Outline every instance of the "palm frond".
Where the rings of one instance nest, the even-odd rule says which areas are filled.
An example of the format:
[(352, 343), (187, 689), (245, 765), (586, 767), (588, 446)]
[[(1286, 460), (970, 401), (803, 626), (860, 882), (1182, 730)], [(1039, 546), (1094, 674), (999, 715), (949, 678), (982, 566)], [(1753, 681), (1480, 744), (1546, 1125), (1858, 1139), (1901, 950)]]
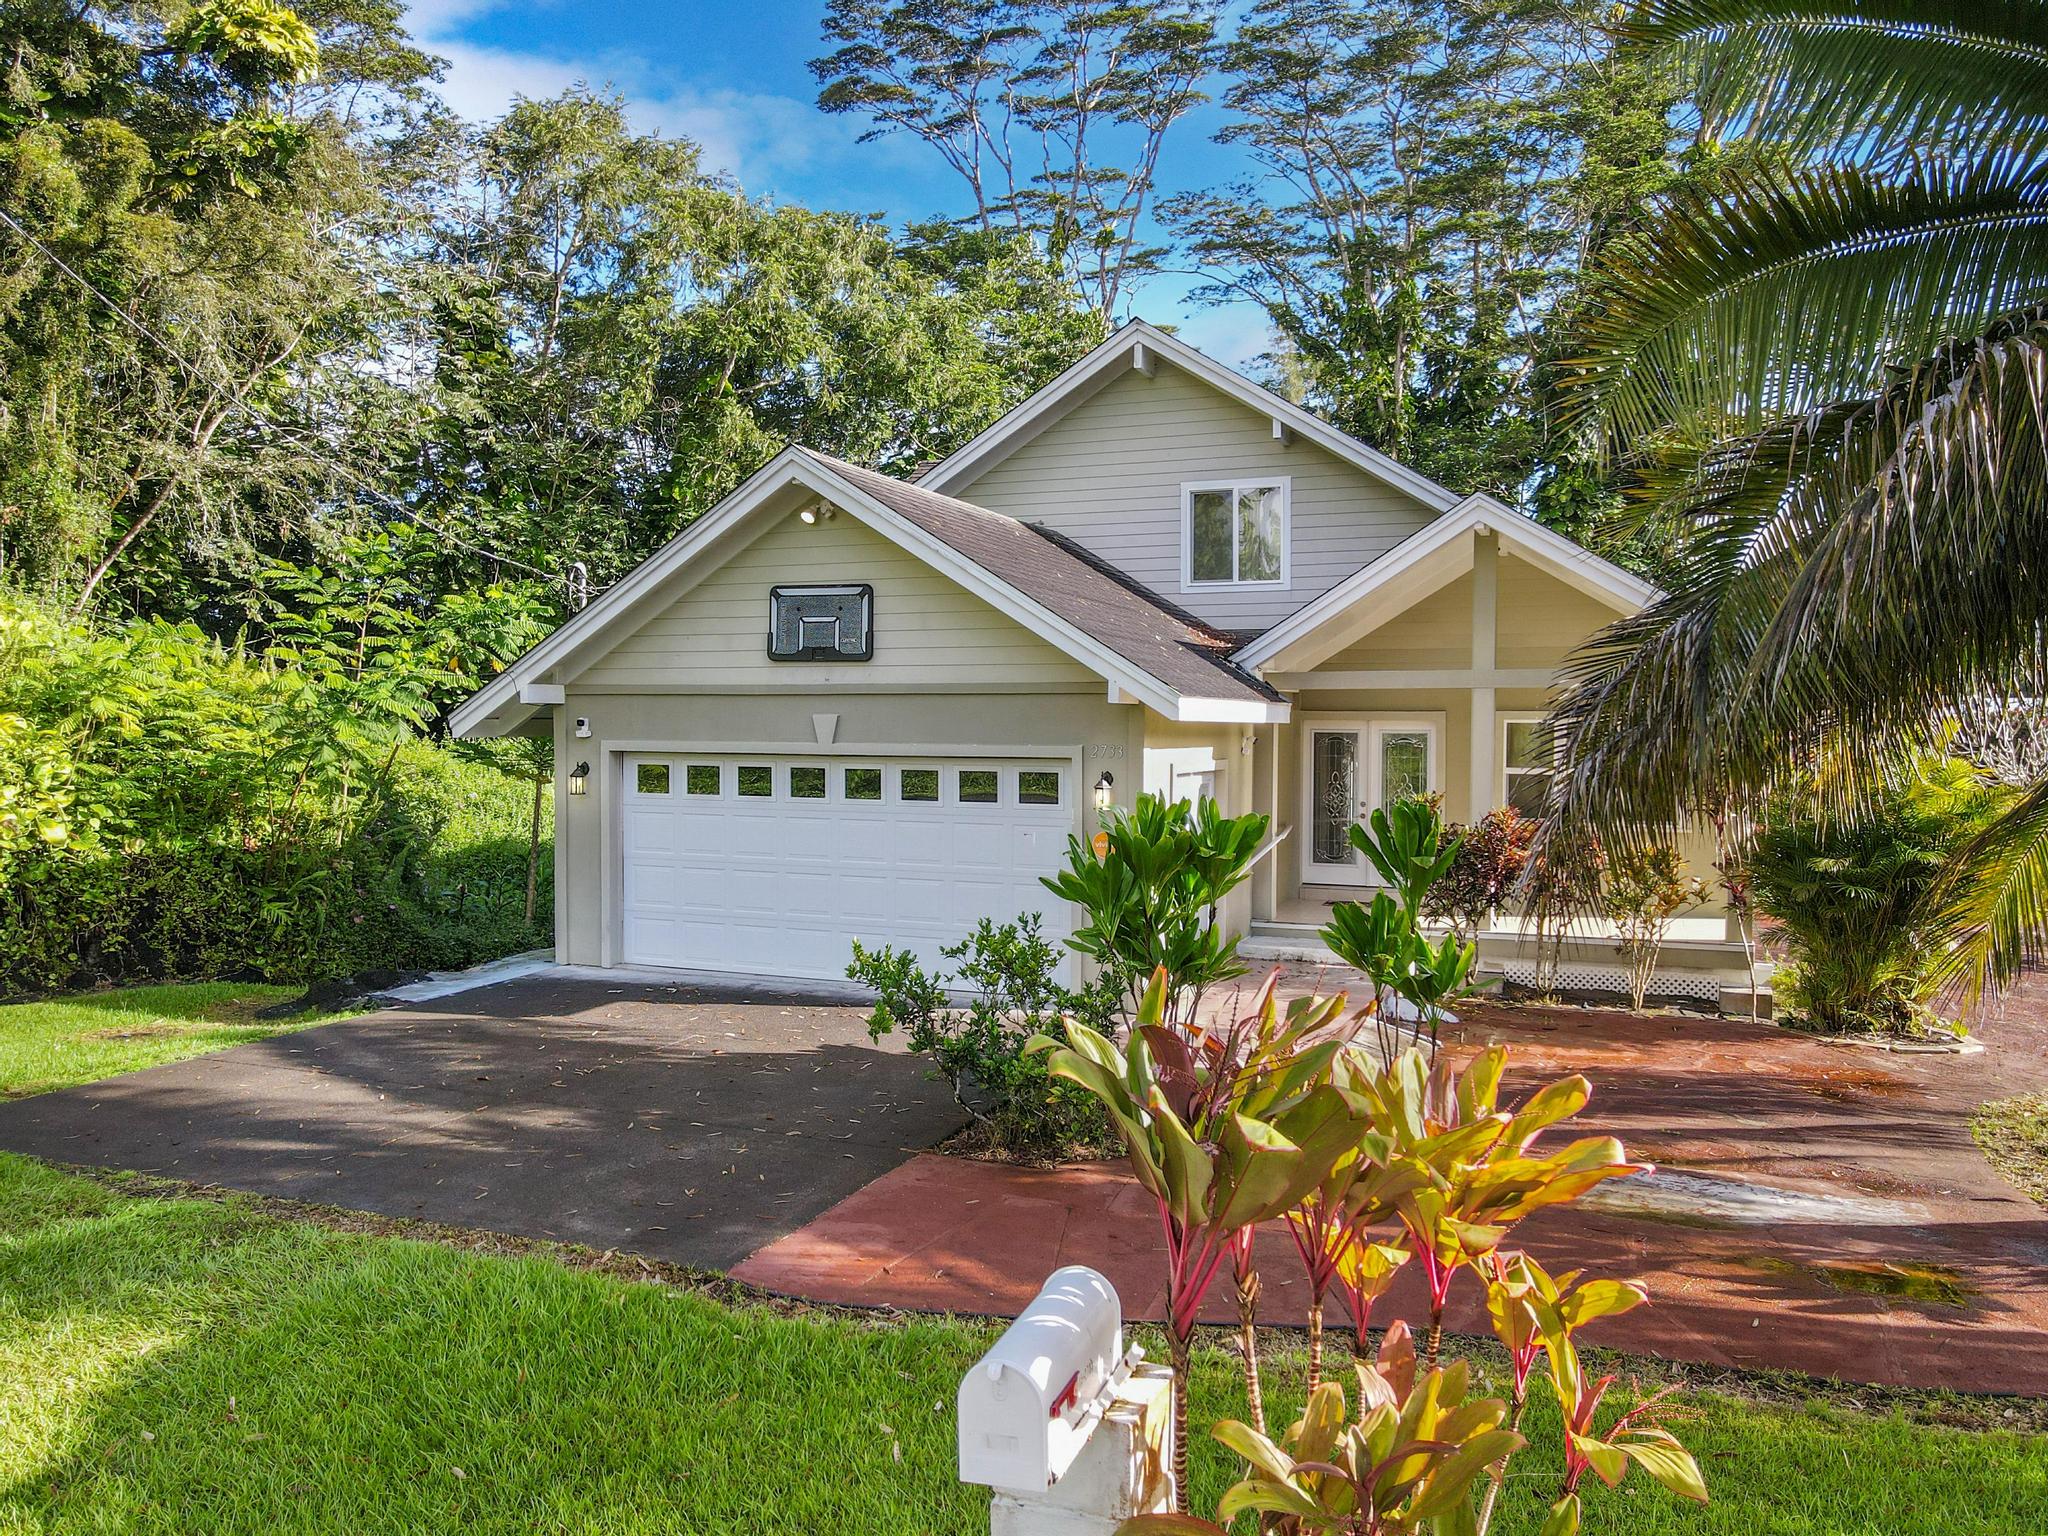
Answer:
[(1879, 393), (1784, 421), (1711, 452), (1691, 475), (1685, 507), (1692, 519), (1684, 575), (1666, 598), (1600, 633), (1576, 655), (1552, 723), (1561, 758), (1552, 789), (1554, 819), (1621, 842), (1654, 835), (1728, 797), (1749, 802), (1831, 742), (1848, 742), (1851, 770), (1938, 740), (1945, 727), (2037, 686), (2048, 610), (2048, 305), (2028, 308), (1900, 373)]
[(2048, 170), (1996, 156), (1978, 164), (1926, 165), (1894, 179), (1851, 168), (1743, 175), (1711, 197), (1685, 196), (1609, 252), (1572, 361), (1561, 376), (1568, 408), (1601, 422), (1610, 452), (1625, 460), (1672, 440), (1688, 446), (1758, 429), (1829, 400), (1872, 394), (1891, 371), (1927, 356), (1952, 336), (1974, 334), (2000, 315), (2048, 297)]
[(1675, 62), (1690, 83), (1709, 134), (1738, 133), (1779, 143), (1795, 154), (1859, 161), (1892, 155), (1968, 153), (1989, 142), (2032, 158), (2048, 147), (2048, 14), (2037, 0), (1710, 0), (1640, 0), (1620, 26), (1627, 43)]
[(1972, 1003), (1987, 990), (2005, 984), (2042, 957), (2048, 934), (2048, 779), (2032, 785), (1953, 856), (1937, 896), (1941, 915), (1935, 937), (1944, 955), (1943, 980), (1954, 984), (1965, 1000)]

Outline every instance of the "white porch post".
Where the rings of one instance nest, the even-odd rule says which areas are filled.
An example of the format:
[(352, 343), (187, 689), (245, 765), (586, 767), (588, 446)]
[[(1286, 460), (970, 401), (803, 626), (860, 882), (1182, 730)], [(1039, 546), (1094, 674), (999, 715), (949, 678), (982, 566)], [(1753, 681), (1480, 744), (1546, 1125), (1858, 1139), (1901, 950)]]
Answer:
[[(1490, 682), (1497, 666), (1497, 538), (1483, 527), (1474, 532), (1473, 565), (1472, 665), (1474, 683), (1469, 692), (1469, 725), (1468, 794), (1464, 820), (1476, 823), (1494, 808), (1494, 780), (1495, 690)], [(1481, 677), (1488, 679), (1486, 687), (1477, 685)]]

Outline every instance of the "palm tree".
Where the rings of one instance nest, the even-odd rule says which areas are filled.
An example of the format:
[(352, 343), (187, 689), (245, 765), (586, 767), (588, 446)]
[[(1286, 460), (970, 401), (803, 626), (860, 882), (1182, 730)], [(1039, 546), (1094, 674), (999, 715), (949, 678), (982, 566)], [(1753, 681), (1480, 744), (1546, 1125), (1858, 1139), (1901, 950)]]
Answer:
[[(1675, 536), (1682, 574), (1668, 595), (1582, 651), (1553, 722), (1560, 751), (1552, 818), (1623, 842), (1651, 840), (1679, 820), (1757, 801), (1824, 752), (1844, 797), (1867, 792), (1879, 766), (2017, 701), (2048, 698), (2048, 133), (2048, 5), (2028, 0), (1636, 0), (1621, 43), (1685, 72), (1706, 147), (1744, 145), (1712, 191), (1676, 194), (1605, 254), (1566, 391), (1592, 432), (1641, 487), (1632, 515), (1662, 519)], [(1970, 848), (1950, 918), (1959, 974), (1975, 985), (2007, 979), (2048, 934), (2048, 780), (2034, 781)]]

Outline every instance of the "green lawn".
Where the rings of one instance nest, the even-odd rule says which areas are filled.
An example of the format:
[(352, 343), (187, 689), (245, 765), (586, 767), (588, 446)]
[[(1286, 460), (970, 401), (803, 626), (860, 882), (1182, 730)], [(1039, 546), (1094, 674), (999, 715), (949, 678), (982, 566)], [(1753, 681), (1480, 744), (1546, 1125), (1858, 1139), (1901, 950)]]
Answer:
[(282, 1021), (257, 1020), (253, 1015), (268, 1005), (299, 994), (304, 989), (237, 983), (207, 983), (140, 987), (0, 1006), (0, 1100), (60, 1089), (302, 1028), (336, 1016), (311, 1014)]
[[(985, 1496), (953, 1480), (953, 1396), (959, 1375), (992, 1336), (985, 1324), (797, 1315), (569, 1267), (549, 1257), (503, 1257), (289, 1221), (252, 1202), (130, 1195), (26, 1160), (0, 1157), (0, 1532), (780, 1532), (850, 1536), (986, 1532)], [(1588, 1530), (1636, 1536), (1664, 1533), (2037, 1533), (2048, 1528), (2048, 1441), (1699, 1394), (1683, 1399), (1681, 1433), (1700, 1453), (1718, 1502), (1697, 1512), (1646, 1484), (1593, 1492)], [(1556, 1448), (1554, 1422), (1534, 1413), (1537, 1447), (1522, 1460), (1502, 1532), (1530, 1533)], [(1204, 1356), (1196, 1386), (1200, 1415), (1233, 1407), (1234, 1368), (1219, 1351)], [(1230, 1469), (1205, 1446), (1201, 1480), (1211, 1493)]]
[(2009, 1182), (2038, 1201), (2048, 1205), (2048, 1094), (2024, 1095), (1983, 1105), (1972, 1123), (1973, 1134), (1989, 1161)]

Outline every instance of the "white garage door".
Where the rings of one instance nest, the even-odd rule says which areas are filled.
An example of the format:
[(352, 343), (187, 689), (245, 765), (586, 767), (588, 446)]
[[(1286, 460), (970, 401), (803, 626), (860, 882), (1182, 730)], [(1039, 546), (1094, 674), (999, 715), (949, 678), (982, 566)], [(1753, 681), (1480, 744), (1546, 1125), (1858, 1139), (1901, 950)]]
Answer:
[(905, 760), (648, 755), (627, 757), (623, 768), (623, 959), (626, 963), (808, 978), (844, 979), (853, 940), (914, 950), (928, 966), (942, 965), (939, 948), (962, 939), (982, 916), (1008, 922), (1023, 912), (1041, 912), (1047, 937), (1057, 943), (1069, 932), (1069, 910), (1038, 883), (1061, 865), (1074, 820), (1072, 763), (1019, 760)]

